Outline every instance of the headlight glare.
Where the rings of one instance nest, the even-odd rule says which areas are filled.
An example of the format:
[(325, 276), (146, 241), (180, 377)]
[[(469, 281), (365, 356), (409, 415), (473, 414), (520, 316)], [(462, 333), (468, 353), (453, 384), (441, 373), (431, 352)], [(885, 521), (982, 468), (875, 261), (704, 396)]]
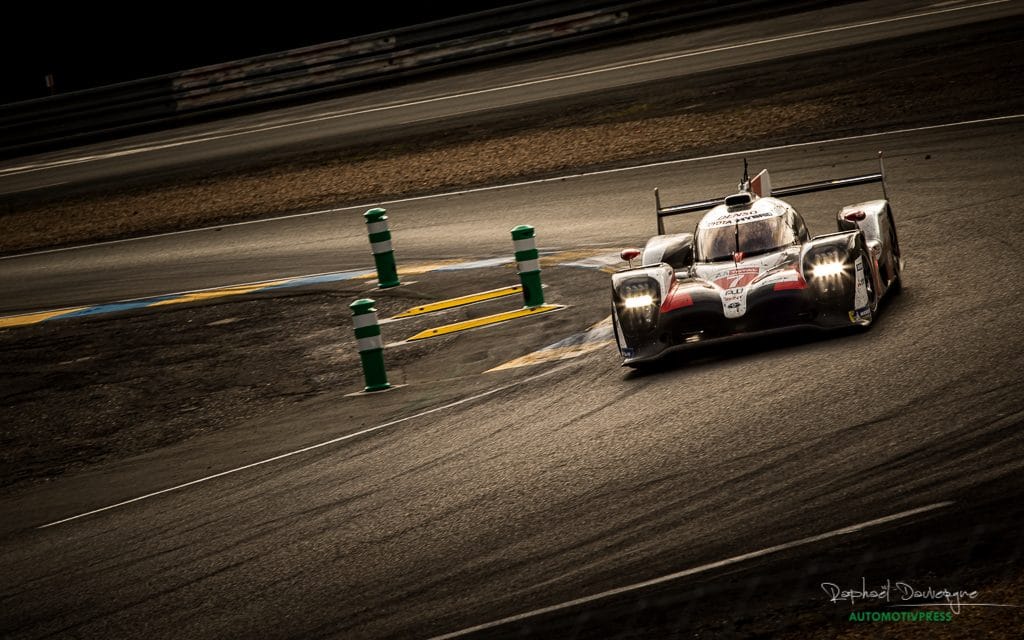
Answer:
[(812, 276), (815, 278), (823, 278), (834, 277), (840, 275), (844, 272), (845, 268), (843, 263), (837, 260), (830, 260), (815, 264), (812, 268)]
[(643, 295), (636, 295), (625, 298), (624, 304), (627, 309), (635, 309), (649, 306), (649, 305), (653, 304), (653, 297), (647, 293)]
[(619, 317), (623, 330), (628, 333), (645, 331), (657, 324), (660, 300), (657, 284), (652, 278), (630, 280), (619, 289)]

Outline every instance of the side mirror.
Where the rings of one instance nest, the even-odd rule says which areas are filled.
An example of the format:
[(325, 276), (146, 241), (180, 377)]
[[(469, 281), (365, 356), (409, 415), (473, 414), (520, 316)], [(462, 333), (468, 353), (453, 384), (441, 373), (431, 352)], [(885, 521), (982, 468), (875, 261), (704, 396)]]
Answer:
[(637, 258), (641, 253), (639, 249), (632, 248), (628, 248), (622, 250), (620, 254), (621, 259), (628, 262), (632, 269), (632, 260)]

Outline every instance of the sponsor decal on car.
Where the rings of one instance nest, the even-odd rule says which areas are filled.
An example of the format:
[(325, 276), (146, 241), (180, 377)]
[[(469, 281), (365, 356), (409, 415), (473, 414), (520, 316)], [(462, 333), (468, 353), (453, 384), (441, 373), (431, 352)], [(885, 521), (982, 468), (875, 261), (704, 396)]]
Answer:
[(851, 323), (857, 323), (864, 320), (869, 320), (871, 317), (871, 310), (867, 307), (857, 309), (853, 310), (848, 313), (849, 317)]
[(763, 271), (761, 266), (748, 266), (746, 267), (738, 267), (720, 271), (712, 275), (711, 279), (716, 285), (724, 290), (722, 294), (723, 312), (727, 318), (736, 318), (742, 316), (746, 309), (746, 299), (748, 291), (748, 285)]
[(868, 303), (867, 291), (866, 287), (864, 263), (862, 259), (859, 255), (855, 261), (855, 280), (856, 286), (855, 293), (854, 304), (857, 309), (861, 309), (866, 307)]
[(738, 214), (728, 213), (708, 223), (706, 227), (720, 227), (746, 223), (755, 220), (773, 217), (778, 214), (769, 211), (765, 212), (753, 212), (747, 211)]
[(757, 266), (735, 268), (720, 272), (714, 275), (712, 279), (717, 285), (726, 290), (726, 295), (741, 295), (745, 287), (757, 277), (761, 271), (761, 268)]

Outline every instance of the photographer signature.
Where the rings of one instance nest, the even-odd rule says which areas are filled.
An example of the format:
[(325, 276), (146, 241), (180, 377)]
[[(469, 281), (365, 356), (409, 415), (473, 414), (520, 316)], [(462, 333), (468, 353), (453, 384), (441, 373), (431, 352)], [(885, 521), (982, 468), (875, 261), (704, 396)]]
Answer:
[(890, 606), (928, 606), (943, 605), (948, 606), (953, 613), (959, 614), (962, 606), (976, 606), (982, 603), (968, 602), (976, 600), (979, 595), (979, 591), (955, 590), (944, 588), (937, 589), (932, 587), (919, 588), (906, 582), (888, 579), (883, 583), (869, 588), (864, 577), (860, 587), (844, 588), (829, 582), (821, 583), (821, 587), (832, 603), (847, 601), (852, 605), (859, 601), (869, 601), (890, 603), (894, 602), (903, 603), (911, 601), (925, 601), (921, 604), (896, 604)]

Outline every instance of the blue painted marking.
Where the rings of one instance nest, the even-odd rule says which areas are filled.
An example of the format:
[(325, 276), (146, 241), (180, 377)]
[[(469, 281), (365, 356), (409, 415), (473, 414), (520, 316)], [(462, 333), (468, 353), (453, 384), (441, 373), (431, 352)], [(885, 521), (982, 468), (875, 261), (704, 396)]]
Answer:
[[(97, 305), (60, 315), (49, 319), (83, 317), (145, 308), (159, 302), (184, 298), (199, 292), (188, 292), (183, 294), (164, 295), (129, 301)], [(273, 284), (257, 289), (253, 289), (250, 293), (256, 293), (267, 290), (349, 280), (374, 273), (371, 269), (356, 271), (343, 272), (296, 278), (287, 282)], [(235, 287), (224, 287), (228, 289)]]
[(290, 281), (269, 286), (261, 290), (285, 288), (343, 281), (357, 278), (373, 274), (374, 270), (362, 270), (358, 271), (353, 271), (325, 274), (316, 276), (300, 277), (290, 280)]
[(61, 315), (49, 319), (64, 318), (82, 317), (144, 308), (161, 301), (181, 297), (178, 295), (166, 295), (138, 300), (98, 305)]
[[(47, 318), (47, 320), (82, 317), (146, 308), (158, 302), (187, 298), (192, 295), (220, 290), (251, 286), (256, 286), (258, 282), (251, 285), (233, 285), (212, 289), (157, 296), (136, 300), (96, 305)], [(371, 269), (364, 269), (309, 276), (300, 276), (287, 281), (253, 289), (247, 293), (255, 293), (270, 290), (337, 282), (373, 275), (375, 271)], [(432, 271), (455, 271), (484, 268), (514, 263), (514, 256), (508, 256), (460, 263), (437, 268)], [(545, 256), (557, 252), (549, 250), (539, 252)]]
[(436, 271), (455, 271), (505, 265), (514, 262), (514, 257), (500, 257), (456, 264), (438, 268)]
[(621, 267), (623, 262), (621, 258), (618, 254), (605, 254), (570, 262), (561, 263), (559, 266), (563, 266), (593, 269), (600, 269), (608, 267)]

